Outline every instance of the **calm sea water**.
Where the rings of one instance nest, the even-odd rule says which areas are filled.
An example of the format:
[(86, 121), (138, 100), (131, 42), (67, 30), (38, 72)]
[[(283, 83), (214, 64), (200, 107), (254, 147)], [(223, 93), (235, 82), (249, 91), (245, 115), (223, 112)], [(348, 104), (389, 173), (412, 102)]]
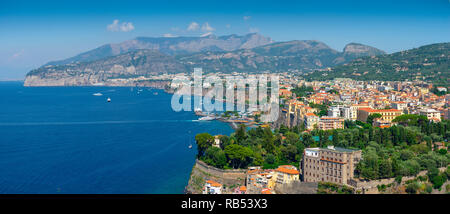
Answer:
[[(0, 82), (0, 193), (182, 193), (188, 181), (190, 172), (195, 160), (196, 149), (194, 139), (195, 133), (208, 132), (214, 134), (228, 134), (233, 131), (229, 125), (218, 121), (196, 121), (197, 117), (191, 112), (174, 112), (170, 107), (171, 95), (155, 89), (144, 89), (139, 94), (137, 89), (114, 87), (23, 87), (21, 82)], [(104, 96), (92, 96), (98, 92)], [(107, 97), (111, 98), (112, 102), (106, 102)], [(195, 147), (188, 149), (190, 143)]]

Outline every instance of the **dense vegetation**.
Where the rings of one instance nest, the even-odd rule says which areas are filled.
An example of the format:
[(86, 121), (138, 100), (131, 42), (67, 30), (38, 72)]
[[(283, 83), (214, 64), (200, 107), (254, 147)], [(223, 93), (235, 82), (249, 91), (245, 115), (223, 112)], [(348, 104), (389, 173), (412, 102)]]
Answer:
[(240, 125), (236, 132), (228, 136), (220, 136), (221, 143), (219, 148), (212, 146), (214, 141), (214, 137), (207, 133), (197, 134), (196, 139), (198, 151), (198, 158), (213, 166), (220, 168), (244, 168), (251, 165), (258, 166), (263, 166), (266, 168), (274, 168), (279, 165), (284, 164), (294, 164), (298, 166), (305, 145), (301, 142), (298, 130), (293, 132), (284, 127), (274, 132), (268, 128), (263, 128), (259, 127), (247, 131), (245, 125)]
[(372, 57), (365, 57), (354, 60), (350, 63), (334, 67), (331, 71), (319, 71), (311, 73), (306, 79), (311, 80), (328, 80), (341, 77), (359, 80), (374, 80), (397, 81), (407, 80), (411, 81), (415, 79), (429, 81), (444, 86), (449, 86), (450, 78), (450, 54), (450, 43), (438, 43), (400, 52)]
[[(401, 115), (394, 120), (398, 125), (382, 129), (366, 124), (360, 126), (352, 122), (346, 122), (346, 129), (324, 131), (320, 130), (314, 130), (310, 132), (304, 132), (304, 127), (298, 127), (288, 128), (284, 126), (272, 131), (268, 128), (259, 128), (248, 130), (242, 124), (231, 136), (220, 136), (221, 143), (220, 148), (211, 146), (215, 138), (207, 133), (198, 134), (196, 138), (198, 149), (198, 158), (213, 166), (220, 168), (244, 168), (248, 166), (262, 166), (266, 168), (274, 168), (282, 164), (290, 164), (298, 166), (303, 154), (304, 148), (311, 147), (324, 147), (331, 145), (347, 148), (363, 149), (363, 160), (357, 165), (355, 173), (357, 177), (368, 179), (377, 179), (416, 175), (421, 170), (435, 171), (438, 167), (446, 167), (450, 162), (450, 154), (444, 149), (433, 151), (436, 142), (448, 142), (450, 135), (450, 121), (446, 120), (438, 123), (431, 123), (425, 116), (411, 115)], [(437, 178), (435, 174), (429, 181), (442, 181), (443, 177)]]
[(439, 91), (436, 86), (434, 87), (430, 90), (430, 91), (436, 95), (438, 96), (442, 96), (447, 94), (450, 92), (448, 91)]
[(329, 182), (319, 182), (318, 184), (318, 188), (317, 193), (320, 194), (352, 194), (354, 193), (354, 189), (350, 187)]
[(311, 94), (314, 93), (314, 89), (312, 87), (308, 86), (307, 86), (301, 85), (303, 86), (297, 87), (295, 88), (290, 91), (296, 95), (296, 97), (306, 97), (306, 96)]
[(322, 116), (327, 116), (328, 112), (328, 110), (329, 104), (325, 103), (327, 104), (319, 104), (309, 103), (309, 106), (312, 108), (318, 109), (318, 111), (317, 116), (321, 117)]

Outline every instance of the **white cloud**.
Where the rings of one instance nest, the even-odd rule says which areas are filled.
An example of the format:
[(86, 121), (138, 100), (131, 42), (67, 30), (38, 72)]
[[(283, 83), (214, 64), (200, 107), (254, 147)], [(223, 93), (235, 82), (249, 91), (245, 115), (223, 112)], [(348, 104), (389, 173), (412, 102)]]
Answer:
[(195, 31), (199, 29), (200, 25), (199, 24), (195, 22), (191, 22), (187, 29), (189, 31)]
[(250, 16), (243, 16), (243, 20), (246, 21), (250, 19), (252, 17)]
[(165, 33), (167, 34), (163, 34), (163, 37), (170, 38), (177, 37), (179, 36), (171, 34), (169, 33)]
[(134, 25), (130, 22), (126, 23), (122, 23), (121, 28), (120, 26), (121, 31), (126, 32), (134, 30)]
[(202, 26), (202, 31), (209, 32), (216, 30), (214, 28), (210, 26), (208, 22), (205, 22)]
[(117, 32), (119, 31), (124, 32), (128, 32), (134, 30), (135, 28), (133, 24), (134, 23), (128, 22), (124, 22), (120, 23), (118, 19), (114, 20), (112, 24), (107, 25), (107, 30), (113, 32)]

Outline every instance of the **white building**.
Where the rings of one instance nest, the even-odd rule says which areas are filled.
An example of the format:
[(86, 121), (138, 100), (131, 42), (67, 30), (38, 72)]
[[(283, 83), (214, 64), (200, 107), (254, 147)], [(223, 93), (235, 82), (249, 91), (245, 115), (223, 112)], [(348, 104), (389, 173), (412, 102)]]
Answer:
[(434, 109), (428, 108), (426, 109), (421, 109), (419, 112), (420, 115), (424, 115), (425, 116), (430, 120), (436, 120), (440, 121), (441, 120), (441, 116), (440, 112)]
[(318, 158), (319, 156), (319, 148), (305, 148), (305, 154), (306, 156)]
[(331, 106), (328, 110), (328, 116), (331, 117), (339, 117), (341, 116), (341, 112), (340, 108), (341, 110), (340, 106)]
[(207, 180), (209, 181), (206, 181), (203, 191), (203, 194), (222, 194), (223, 187), (222, 184), (219, 183), (211, 180)]
[(341, 109), (341, 116), (345, 118), (347, 120), (352, 120), (357, 117), (355, 116), (357, 115), (353, 115), (355, 111), (352, 110), (352, 107), (345, 107)]
[(219, 148), (220, 148), (221, 140), (220, 141), (220, 136), (215, 136), (214, 142), (212, 146)]
[(405, 102), (400, 101), (398, 102), (393, 102), (391, 103), (391, 107), (398, 110), (402, 110), (402, 111), (407, 108), (407, 103)]

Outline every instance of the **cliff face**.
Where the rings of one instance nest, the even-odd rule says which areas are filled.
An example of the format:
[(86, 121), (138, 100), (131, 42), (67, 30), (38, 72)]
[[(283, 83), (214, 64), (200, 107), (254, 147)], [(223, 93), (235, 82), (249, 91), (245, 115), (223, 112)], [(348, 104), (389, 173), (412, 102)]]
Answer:
[(140, 51), (131, 52), (117, 56), (91, 62), (67, 64), (68, 65), (49, 65), (33, 70), (27, 74), (25, 81), (24, 86), (79, 86), (98, 85), (125, 86), (138, 84), (142, 79), (137, 78), (143, 76), (150, 77), (155, 74), (166, 73), (175, 73), (185, 70), (185, 66), (176, 61), (174, 57), (162, 54), (156, 51), (148, 50), (138, 50)]

